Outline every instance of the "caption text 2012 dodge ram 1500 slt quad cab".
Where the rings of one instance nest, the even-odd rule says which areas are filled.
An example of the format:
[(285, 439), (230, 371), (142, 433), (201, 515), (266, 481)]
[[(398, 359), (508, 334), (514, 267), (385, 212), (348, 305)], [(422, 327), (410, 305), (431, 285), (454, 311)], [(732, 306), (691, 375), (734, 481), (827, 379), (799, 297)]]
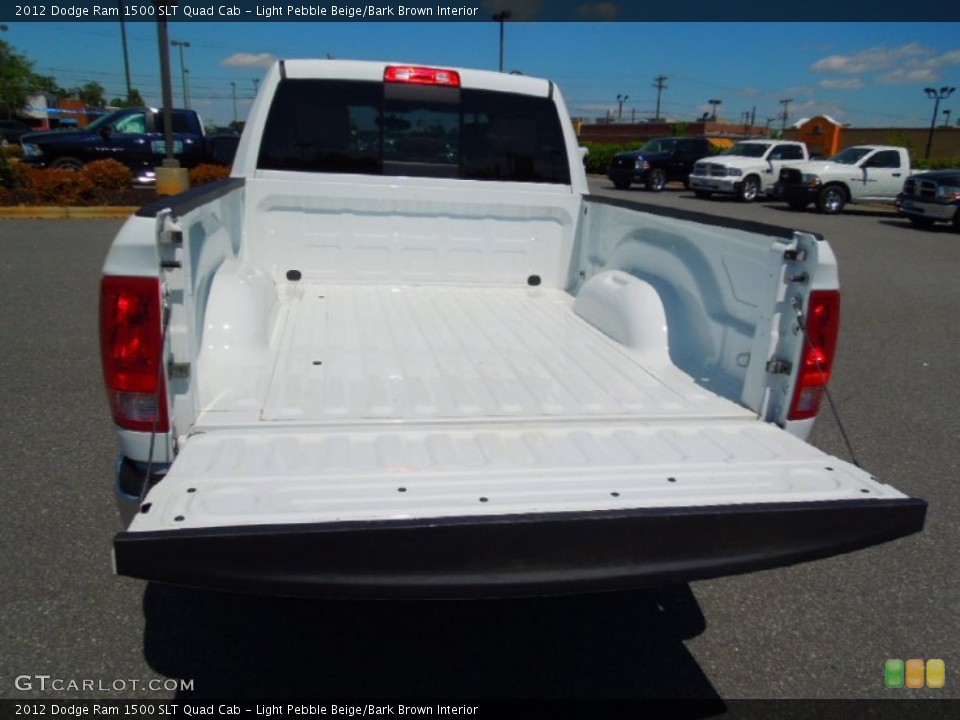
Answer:
[(118, 491), (136, 512), (114, 543), (115, 567), (124, 576), (244, 592), (382, 597), (498, 596), (622, 588), (693, 580), (817, 559), (920, 531), (927, 505), (805, 442), (831, 371), (841, 311), (836, 262), (827, 241), (810, 234), (591, 197), (573, 128), (558, 87), (548, 80), (483, 71), (348, 61), (279, 61), (265, 77), (241, 138), (232, 178), (144, 207), (123, 226), (104, 263), (101, 300), (101, 340), (106, 386), (121, 445)]

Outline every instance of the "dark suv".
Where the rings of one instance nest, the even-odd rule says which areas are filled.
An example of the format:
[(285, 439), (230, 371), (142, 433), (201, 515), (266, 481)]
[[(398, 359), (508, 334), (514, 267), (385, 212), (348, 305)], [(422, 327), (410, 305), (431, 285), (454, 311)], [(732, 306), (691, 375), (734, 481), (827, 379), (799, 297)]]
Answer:
[(606, 174), (618, 189), (627, 189), (633, 183), (642, 183), (646, 189), (655, 192), (661, 192), (668, 181), (682, 181), (686, 187), (695, 161), (717, 152), (707, 137), (665, 137), (651, 140), (638, 149), (614, 155)]

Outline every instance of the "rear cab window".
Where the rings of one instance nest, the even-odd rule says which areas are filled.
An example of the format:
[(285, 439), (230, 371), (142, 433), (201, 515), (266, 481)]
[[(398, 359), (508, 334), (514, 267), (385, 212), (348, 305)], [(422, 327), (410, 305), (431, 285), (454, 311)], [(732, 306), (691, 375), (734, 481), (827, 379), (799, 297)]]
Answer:
[(550, 98), (486, 90), (349, 80), (285, 79), (280, 82), (268, 115), (258, 157), (258, 169), (309, 172), (428, 177), (561, 184), (570, 184), (570, 171), (559, 117)]

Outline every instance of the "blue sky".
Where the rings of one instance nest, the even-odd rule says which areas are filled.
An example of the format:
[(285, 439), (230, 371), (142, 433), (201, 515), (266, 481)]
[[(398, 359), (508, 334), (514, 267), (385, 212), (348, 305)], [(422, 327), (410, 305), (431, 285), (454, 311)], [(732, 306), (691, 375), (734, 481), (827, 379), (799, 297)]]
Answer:
[[(623, 120), (652, 118), (656, 103), (655, 76), (668, 76), (661, 98), (661, 116), (689, 121), (711, 109), (708, 100), (720, 98), (719, 117), (736, 122), (755, 108), (758, 125), (782, 111), (781, 99), (793, 99), (788, 106), (790, 121), (825, 113), (840, 121), (863, 127), (929, 126), (933, 107), (922, 88), (960, 85), (960, 23), (761, 23), (507, 22), (505, 29), (505, 68), (552, 79), (561, 87), (573, 115), (592, 119), (620, 111), (617, 95), (624, 95)], [(233, 119), (233, 82), (236, 88), (238, 117), (244, 117), (265, 64), (275, 58), (312, 57), (382, 60), (497, 69), (499, 28), (494, 22), (181, 22), (170, 22), (169, 37), (192, 43), (183, 53), (189, 71), (190, 103), (210, 123), (225, 124)], [(106, 88), (109, 98), (126, 93), (118, 22), (35, 23), (10, 21), (1, 37), (35, 62), (36, 71), (54, 76), (62, 87), (76, 87), (94, 79)], [(157, 35), (154, 23), (128, 22), (126, 26), (133, 83), (151, 105), (160, 102)], [(175, 101), (182, 104), (179, 54), (174, 47), (171, 57)], [(951, 111), (951, 125), (960, 120), (959, 91), (939, 107)]]

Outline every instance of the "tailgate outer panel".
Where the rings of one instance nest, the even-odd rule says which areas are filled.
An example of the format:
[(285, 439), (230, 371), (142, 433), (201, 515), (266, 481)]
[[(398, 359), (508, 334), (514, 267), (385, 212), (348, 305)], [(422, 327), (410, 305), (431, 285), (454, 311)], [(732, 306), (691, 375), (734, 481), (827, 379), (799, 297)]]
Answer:
[(283, 595), (395, 598), (489, 597), (611, 590), (677, 583), (771, 568), (848, 552), (917, 532), (923, 527), (927, 503), (917, 498), (754, 504), (571, 513), (191, 529), (120, 533), (115, 540), (115, 564), (119, 574), (158, 581), (213, 589)]

